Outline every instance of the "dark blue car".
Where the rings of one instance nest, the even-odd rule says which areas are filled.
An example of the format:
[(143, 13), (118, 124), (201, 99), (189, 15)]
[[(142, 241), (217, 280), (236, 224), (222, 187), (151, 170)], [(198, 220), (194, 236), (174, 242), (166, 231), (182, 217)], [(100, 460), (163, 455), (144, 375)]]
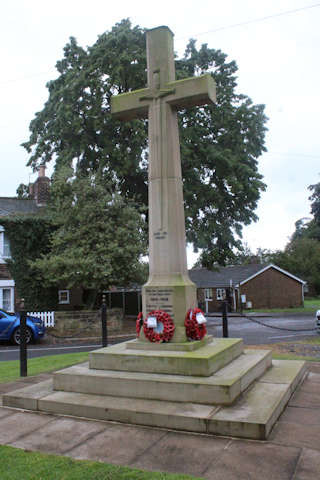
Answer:
[[(20, 313), (10, 313), (0, 309), (0, 340), (8, 340), (18, 345), (20, 344)], [(38, 340), (44, 336), (45, 332), (45, 326), (43, 321), (37, 317), (33, 317), (28, 315), (26, 319), (27, 331), (26, 335), (26, 339), (27, 343)]]

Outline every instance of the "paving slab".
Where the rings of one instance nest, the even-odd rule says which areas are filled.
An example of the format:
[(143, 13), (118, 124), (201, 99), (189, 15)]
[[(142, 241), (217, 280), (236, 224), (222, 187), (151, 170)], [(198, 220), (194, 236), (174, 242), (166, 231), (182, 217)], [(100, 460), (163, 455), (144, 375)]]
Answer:
[(9, 444), (15, 441), (19, 438), (29, 434), (34, 431), (40, 431), (40, 429), (51, 422), (55, 421), (54, 417), (46, 415), (40, 415), (35, 413), (25, 412), (15, 412), (14, 415), (8, 415), (0, 418), (0, 444)]
[(306, 373), (306, 362), (299, 361), (295, 360), (272, 360), (272, 369), (265, 373), (259, 382), (271, 383), (276, 384), (289, 384), (291, 392), (292, 392), (296, 389), (297, 385), (302, 379)]
[(259, 479), (263, 480), (267, 479), (278, 480), (292, 480), (300, 454), (300, 449), (293, 447), (285, 447), (264, 442), (251, 442), (234, 440), (228, 444), (219, 457), (214, 459), (207, 469), (201, 476), (211, 480), (255, 480)]
[(8, 417), (8, 416), (16, 414), (16, 410), (13, 410), (5, 408), (0, 408), (0, 419), (4, 417)]
[(320, 429), (320, 409), (316, 408), (307, 408), (295, 407), (287, 406), (287, 407), (279, 418), (278, 422), (282, 422), (293, 423), (304, 425), (319, 425)]
[(217, 459), (231, 440), (224, 438), (211, 438), (207, 436), (187, 434), (181, 434), (177, 432), (169, 432), (164, 436), (158, 442), (129, 464), (130, 466), (146, 470), (159, 471), (164, 471), (174, 473), (183, 473), (198, 476), (202, 476), (203, 472), (208, 468), (213, 459)]
[(308, 374), (308, 376), (299, 389), (295, 392), (290, 401), (289, 405), (299, 407), (313, 407), (320, 408), (320, 390), (319, 381), (314, 381), (315, 375), (316, 375), (317, 380), (319, 380), (320, 374), (314, 374), (311, 378)]
[(143, 427), (117, 424), (107, 422), (103, 423), (104, 430), (68, 452), (68, 455), (76, 459), (87, 459), (116, 464), (127, 465), (131, 464), (145, 452), (167, 435), (167, 431)]
[[(290, 422), (278, 422), (275, 426), (269, 437), (269, 441), (280, 444), (289, 446), (293, 446), (309, 448), (320, 451), (320, 429), (319, 424), (311, 424), (311, 425)], [(320, 473), (319, 476), (320, 479)]]
[(17, 382), (5, 383), (0, 383), (0, 394), (6, 393), (11, 391), (23, 388), (27, 386), (26, 382), (24, 385), (22, 382), (16, 381)]
[(319, 373), (312, 372), (312, 371), (308, 373), (308, 379), (312, 382), (320, 383), (320, 371), (319, 369)]
[(18, 390), (12, 392), (8, 392), (3, 398), (3, 405), (10, 407), (20, 408), (37, 411), (38, 409), (38, 400), (52, 392), (52, 378), (39, 383), (33, 384)]
[(315, 450), (309, 449), (304, 448), (301, 455), (296, 471), (294, 478), (294, 480), (319, 480), (320, 474), (320, 452)]
[(52, 421), (42, 426), (42, 428), (26, 434), (24, 437), (10, 442), (11, 446), (27, 449), (41, 451), (47, 453), (63, 454), (72, 449), (76, 446), (86, 441), (91, 437), (105, 429), (105, 427), (102, 423), (75, 419), (71, 418), (55, 418), (53, 422)]
[(320, 362), (308, 362), (308, 371), (311, 372), (320, 374)]

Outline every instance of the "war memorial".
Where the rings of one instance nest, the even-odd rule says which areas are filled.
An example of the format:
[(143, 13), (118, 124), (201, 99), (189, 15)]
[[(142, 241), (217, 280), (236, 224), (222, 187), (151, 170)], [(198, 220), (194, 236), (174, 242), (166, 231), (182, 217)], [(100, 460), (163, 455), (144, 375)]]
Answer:
[(78, 365), (56, 372), (51, 380), (3, 395), (3, 405), (52, 413), (211, 434), (265, 440), (305, 373), (305, 363), (300, 361), (273, 361), (269, 350), (246, 350), (241, 338), (213, 338), (206, 334), (205, 319), (197, 307), (196, 288), (189, 278), (187, 268), (185, 227), (177, 111), (188, 106), (201, 106), (215, 101), (215, 84), (210, 74), (179, 80), (175, 79), (173, 35), (167, 26), (147, 31), (147, 52), (148, 82), (146, 88), (112, 97), (112, 113), (116, 119), (127, 121), (139, 117), (148, 118), (149, 144), (149, 278), (143, 289), (143, 309), (137, 322), (137, 339), (90, 352), (89, 363)]

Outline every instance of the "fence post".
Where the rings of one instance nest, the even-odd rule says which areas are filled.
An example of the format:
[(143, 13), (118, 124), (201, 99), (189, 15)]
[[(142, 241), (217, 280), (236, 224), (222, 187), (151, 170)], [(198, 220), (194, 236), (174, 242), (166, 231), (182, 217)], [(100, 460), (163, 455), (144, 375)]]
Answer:
[(26, 321), (26, 312), (24, 309), (24, 299), (21, 299), (20, 306), (20, 376), (22, 377), (26, 377), (27, 375), (27, 353), (26, 332), (27, 334), (26, 328), (27, 330)]
[(223, 336), (224, 338), (228, 338), (229, 337), (228, 332), (228, 323), (227, 306), (227, 301), (223, 301), (222, 306), (222, 313), (223, 331)]
[(102, 298), (101, 313), (102, 336), (102, 347), (107, 347), (107, 312), (106, 299), (106, 295), (103, 294)]

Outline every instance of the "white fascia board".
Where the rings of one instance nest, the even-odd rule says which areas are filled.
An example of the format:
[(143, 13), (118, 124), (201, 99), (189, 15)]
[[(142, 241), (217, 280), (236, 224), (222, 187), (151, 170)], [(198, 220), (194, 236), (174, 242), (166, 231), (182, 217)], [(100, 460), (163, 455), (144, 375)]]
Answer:
[(14, 280), (0, 280), (0, 288), (7, 287), (14, 287), (15, 285), (15, 284)]
[(263, 268), (257, 272), (240, 283), (239, 285), (243, 285), (244, 284), (261, 274), (267, 270), (271, 268), (273, 268), (277, 270), (287, 276), (303, 284), (307, 283), (306, 282), (299, 278), (284, 270), (277, 266), (273, 264), (271, 264)]

